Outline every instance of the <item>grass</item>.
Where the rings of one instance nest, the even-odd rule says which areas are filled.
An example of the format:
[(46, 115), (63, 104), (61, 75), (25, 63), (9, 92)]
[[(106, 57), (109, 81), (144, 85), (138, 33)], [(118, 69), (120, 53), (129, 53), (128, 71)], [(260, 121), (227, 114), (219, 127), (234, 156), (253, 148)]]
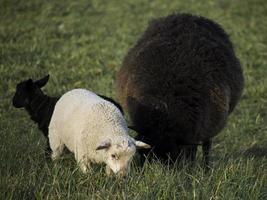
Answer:
[[(56, 1), (48, 0), (44, 1), (30, 0), (26, 1), (6, 0), (1, 0), (0, 5), (0, 78), (0, 199), (188, 199), (267, 199), (267, 77), (267, 5), (265, 0), (200, 0), (185, 0), (165, 2), (158, 0), (147, 3), (142, 0), (128, 1), (104, 0)], [(227, 126), (214, 140), (212, 156), (213, 169), (207, 173), (200, 167), (201, 159), (199, 154), (196, 167), (190, 167), (186, 164), (173, 167), (164, 166), (155, 160), (145, 165), (143, 169), (138, 168), (135, 164), (127, 181), (122, 181), (106, 177), (102, 166), (95, 166), (91, 173), (84, 175), (78, 169), (72, 155), (66, 155), (61, 161), (54, 163), (46, 162), (44, 158), (44, 150), (45, 142), (36, 126), (24, 111), (15, 109), (11, 105), (11, 99), (15, 89), (16, 83), (29, 77), (38, 78), (50, 73), (51, 78), (44, 91), (51, 95), (59, 95), (73, 88), (82, 87), (108, 96), (115, 97), (114, 88), (114, 80), (123, 58), (129, 48), (134, 44), (138, 37), (144, 30), (149, 20), (156, 17), (163, 16), (174, 12), (187, 12), (208, 17), (221, 24), (230, 35), (244, 70), (246, 84), (243, 96), (238, 106), (230, 118)]]

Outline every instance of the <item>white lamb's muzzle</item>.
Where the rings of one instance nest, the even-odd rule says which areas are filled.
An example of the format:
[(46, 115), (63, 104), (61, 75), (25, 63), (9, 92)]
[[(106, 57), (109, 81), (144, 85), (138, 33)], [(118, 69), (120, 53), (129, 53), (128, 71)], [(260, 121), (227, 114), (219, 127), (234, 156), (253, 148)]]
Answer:
[(120, 169), (119, 165), (115, 163), (114, 165), (113, 163), (109, 165), (109, 166), (113, 172), (113, 173), (117, 174)]
[(117, 161), (111, 163), (110, 162), (108, 166), (110, 167), (114, 174), (118, 175), (122, 175), (123, 176), (127, 175), (128, 172), (130, 167), (131, 160), (129, 161), (128, 162), (124, 164), (120, 164), (120, 163), (121, 162)]
[(118, 162), (110, 166), (113, 172), (116, 174), (121, 171), (122, 171), (126, 168), (128, 167), (126, 166), (120, 166), (120, 165)]

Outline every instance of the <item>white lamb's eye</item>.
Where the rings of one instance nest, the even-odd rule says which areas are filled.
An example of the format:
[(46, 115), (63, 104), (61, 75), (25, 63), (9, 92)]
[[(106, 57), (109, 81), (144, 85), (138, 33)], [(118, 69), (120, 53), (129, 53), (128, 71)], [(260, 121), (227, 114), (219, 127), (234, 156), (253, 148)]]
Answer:
[(118, 160), (118, 156), (114, 154), (111, 155), (112, 159)]

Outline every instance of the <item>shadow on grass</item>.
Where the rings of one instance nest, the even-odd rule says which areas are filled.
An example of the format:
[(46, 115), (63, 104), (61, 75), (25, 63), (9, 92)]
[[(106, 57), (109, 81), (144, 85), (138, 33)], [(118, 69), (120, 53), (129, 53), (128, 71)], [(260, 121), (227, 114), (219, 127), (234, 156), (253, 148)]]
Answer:
[(247, 157), (251, 158), (249, 157), (253, 157), (260, 158), (267, 157), (267, 144), (263, 145), (265, 146), (260, 146), (256, 144), (246, 150), (243, 154), (243, 156)]

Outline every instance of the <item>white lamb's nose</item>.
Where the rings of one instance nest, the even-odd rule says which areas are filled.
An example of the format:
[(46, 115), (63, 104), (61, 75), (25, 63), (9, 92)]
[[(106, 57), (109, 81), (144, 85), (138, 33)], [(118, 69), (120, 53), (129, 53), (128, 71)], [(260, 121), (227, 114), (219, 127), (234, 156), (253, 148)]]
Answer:
[(121, 177), (126, 177), (128, 173), (128, 167), (126, 166), (127, 167), (122, 167), (119, 172), (118, 175)]

